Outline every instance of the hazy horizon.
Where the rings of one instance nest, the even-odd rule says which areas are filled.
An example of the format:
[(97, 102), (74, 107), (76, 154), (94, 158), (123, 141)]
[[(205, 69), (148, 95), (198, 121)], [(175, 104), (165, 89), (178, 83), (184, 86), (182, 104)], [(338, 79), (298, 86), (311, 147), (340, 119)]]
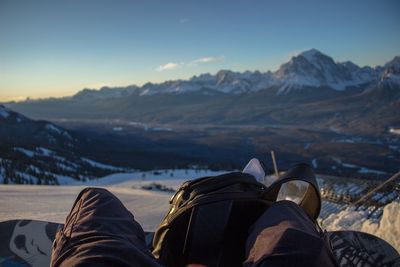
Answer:
[(240, 1), (236, 2), (226, 1), (178, 1), (168, 2), (152, 0), (140, 3), (133, 1), (120, 1), (116, 3), (105, 1), (20, 1), (2, 0), (0, 6), (0, 103), (15, 100), (70, 96), (85, 88), (94, 88), (136, 85), (140, 86), (147, 82), (159, 83), (168, 80), (185, 79), (204, 73), (215, 73), (219, 70), (226, 69), (242, 72), (246, 70), (275, 71), (292, 56), (308, 49), (315, 48), (339, 62), (349, 60), (360, 66), (373, 66), (382, 65), (399, 55), (400, 2), (391, 0), (381, 1), (321, 1), (311, 0), (300, 3), (295, 1)]

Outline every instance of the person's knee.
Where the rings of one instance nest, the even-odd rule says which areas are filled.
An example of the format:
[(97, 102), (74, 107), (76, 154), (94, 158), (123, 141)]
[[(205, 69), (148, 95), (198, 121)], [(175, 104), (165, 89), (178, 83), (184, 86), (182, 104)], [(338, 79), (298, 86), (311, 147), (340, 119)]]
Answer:
[(87, 202), (89, 200), (97, 202), (97, 201), (102, 200), (113, 198), (116, 198), (111, 192), (106, 189), (102, 188), (94, 187), (86, 187), (80, 192), (77, 198), (77, 202), (79, 201), (83, 202)]
[(108, 190), (104, 188), (92, 187), (87, 187), (83, 189), (80, 194), (92, 195), (111, 194)]

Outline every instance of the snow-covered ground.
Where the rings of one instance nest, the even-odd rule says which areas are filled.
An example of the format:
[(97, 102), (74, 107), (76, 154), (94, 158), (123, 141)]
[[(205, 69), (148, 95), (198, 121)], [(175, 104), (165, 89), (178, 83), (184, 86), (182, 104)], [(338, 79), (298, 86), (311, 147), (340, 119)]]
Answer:
[(221, 171), (198, 170), (168, 170), (114, 174), (100, 179), (87, 182), (77, 182), (67, 177), (61, 180), (62, 186), (15, 185), (0, 185), (0, 221), (16, 219), (32, 219), (49, 221), (63, 223), (71, 208), (76, 197), (82, 189), (88, 186), (103, 187), (115, 194), (134, 215), (141, 224), (145, 230), (153, 230), (158, 226), (169, 207), (169, 200), (173, 193), (169, 192), (151, 191), (142, 189), (142, 187), (154, 183), (159, 183), (174, 190), (178, 189), (182, 182), (188, 179), (221, 174)]
[[(176, 190), (183, 181), (200, 177), (221, 174), (221, 171), (217, 172), (206, 170), (196, 170), (168, 170), (141, 172), (115, 174), (96, 180), (88, 182), (76, 182), (69, 178), (59, 181), (64, 185), (58, 186), (16, 185), (0, 185), (0, 221), (16, 219), (29, 219), (44, 220), (62, 223), (68, 214), (76, 197), (81, 190), (88, 186), (104, 187), (114, 193), (134, 215), (141, 224), (145, 230), (154, 230), (158, 225), (169, 208), (169, 200), (173, 193), (168, 192), (144, 190), (143, 187), (156, 183), (161, 184), (168, 188)], [(368, 210), (343, 209), (343, 206), (332, 202), (323, 201), (321, 215), (323, 227), (330, 231), (337, 230), (356, 230), (371, 233), (384, 239), (400, 252), (400, 204), (397, 197), (397, 200), (381, 208), (383, 215), (378, 218), (368, 218)]]
[(400, 252), (400, 202), (396, 201), (386, 205), (383, 209), (383, 215), (379, 220), (371, 219), (367, 219), (367, 212), (364, 210), (356, 210), (353, 208), (347, 208), (339, 212), (330, 214), (322, 223), (322, 227), (329, 231), (342, 230), (353, 230), (365, 232), (375, 235), (383, 239), (389, 243)]

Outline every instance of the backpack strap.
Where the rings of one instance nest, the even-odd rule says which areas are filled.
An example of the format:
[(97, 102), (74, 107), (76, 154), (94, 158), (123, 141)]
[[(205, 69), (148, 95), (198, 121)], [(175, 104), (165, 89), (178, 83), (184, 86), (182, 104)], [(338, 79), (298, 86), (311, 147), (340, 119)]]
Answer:
[(271, 201), (276, 201), (279, 192), (283, 184), (292, 181), (303, 181), (309, 184), (306, 192), (303, 198), (299, 204), (299, 206), (303, 208), (309, 216), (315, 220), (318, 218), (320, 212), (321, 206), (321, 198), (318, 185), (316, 179), (315, 175), (311, 167), (307, 164), (302, 163), (294, 166), (285, 173), (279, 180), (275, 181), (272, 185), (268, 187), (264, 195), (264, 198)]
[(204, 205), (195, 206), (192, 211), (186, 235), (185, 244), (184, 243), (183, 254), (187, 263), (194, 263), (203, 264), (207, 266), (219, 266), (221, 260), (224, 236), (227, 224), (228, 224), (233, 204), (233, 200), (226, 200), (228, 201), (216, 202)]

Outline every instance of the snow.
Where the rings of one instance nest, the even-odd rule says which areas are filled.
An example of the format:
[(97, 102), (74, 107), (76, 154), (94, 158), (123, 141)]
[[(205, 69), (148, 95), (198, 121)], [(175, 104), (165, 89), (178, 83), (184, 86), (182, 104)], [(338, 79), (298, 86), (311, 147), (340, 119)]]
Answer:
[(315, 157), (312, 161), (312, 165), (314, 169), (318, 168), (317, 158), (316, 160)]
[(179, 170), (168, 170), (141, 172), (114, 174), (98, 180), (87, 182), (79, 182), (69, 177), (65, 177), (58, 176), (59, 181), (64, 184), (71, 184), (62, 186), (28, 185), (0, 185), (0, 221), (19, 219), (28, 219), (43, 220), (63, 223), (70, 210), (75, 199), (82, 189), (89, 186), (93, 186), (105, 188), (115, 194), (132, 213), (145, 230), (151, 231), (155, 229), (161, 221), (169, 207), (169, 200), (174, 193), (154, 191), (140, 189), (144, 185), (148, 185), (152, 183), (161, 183), (166, 186), (176, 189), (186, 180), (204, 176), (221, 174), (221, 171), (216, 171), (188, 169), (181, 169)]
[(50, 174), (52, 175), (56, 178), (59, 184), (64, 185), (73, 185), (78, 183), (79, 182), (75, 179), (71, 177), (57, 174)]
[(93, 160), (91, 160), (87, 158), (81, 157), (81, 159), (85, 162), (89, 163), (92, 167), (94, 167), (102, 169), (112, 170), (116, 171), (120, 171), (123, 169), (114, 166), (101, 163), (97, 162)]
[(66, 164), (62, 163), (58, 163), (60, 162), (56, 163), (57, 167), (64, 170), (74, 172), (76, 171), (76, 169), (71, 167), (72, 166), (67, 166)]
[(50, 131), (54, 132), (58, 134), (62, 134), (63, 132), (62, 130), (52, 124), (46, 124), (46, 129)]
[(31, 180), (32, 181), (36, 182), (38, 178), (29, 174), (22, 172), (16, 171), (15, 174), (20, 176), (26, 180), (27, 181)]
[(172, 128), (166, 127), (155, 127), (150, 129), (153, 131), (172, 131)]
[(22, 152), (20, 153), (22, 153), (29, 157), (34, 157), (35, 153), (35, 152), (24, 148), (16, 147), (15, 146), (14, 151)]
[(49, 157), (54, 155), (55, 153), (52, 151), (48, 149), (41, 147), (37, 147), (36, 150), (39, 154)]
[(342, 166), (348, 168), (355, 168), (360, 170), (356, 171), (361, 174), (366, 174), (370, 173), (377, 174), (386, 174), (386, 172), (378, 170), (371, 169), (364, 167), (352, 164), (346, 163), (342, 163)]
[(400, 129), (398, 128), (390, 128), (389, 132), (393, 134), (400, 135)]
[(371, 169), (364, 167), (360, 167), (360, 170), (358, 170), (358, 173), (363, 174), (371, 173), (376, 174), (387, 174), (386, 172), (377, 170)]
[(9, 117), (10, 115), (9, 111), (4, 107), (0, 105), (0, 117), (6, 118), (5, 119)]
[(315, 57), (321, 54), (318, 50), (314, 49), (310, 49), (310, 50), (305, 51), (300, 54), (302, 56), (308, 60), (309, 62), (313, 62), (315, 59)]
[(361, 174), (369, 174), (369, 173), (381, 175), (382, 174), (388, 174), (385, 172), (380, 170), (370, 169), (365, 167), (352, 164), (348, 163), (343, 163), (340, 159), (335, 157), (332, 157), (330, 158), (338, 164), (346, 168), (358, 169), (357, 172)]
[(67, 132), (59, 128), (52, 124), (49, 123), (45, 125), (46, 129), (59, 135), (62, 135), (70, 140), (72, 140), (72, 136)]
[[(71, 208), (75, 199), (79, 193), (85, 186), (37, 186), (15, 185), (0, 185), (0, 203), (3, 203), (0, 207), (0, 221), (16, 219), (29, 219), (44, 220), (63, 223)], [(108, 190), (115, 194), (132, 213), (145, 230), (153, 230), (158, 226), (169, 207), (169, 200), (171, 194), (135, 189), (119, 187), (107, 187)]]
[(376, 222), (376, 218), (367, 219), (367, 211), (361, 210), (356, 210), (353, 208), (348, 208), (338, 213), (331, 214), (328, 218), (323, 221), (323, 225), (328, 231), (345, 230), (353, 230), (365, 232), (375, 235), (383, 239), (389, 243), (400, 252), (400, 202), (393, 202), (383, 207), (383, 214), (380, 220)]
[[(132, 213), (145, 230), (155, 230), (169, 208), (169, 200), (173, 193), (147, 190), (141, 188), (156, 183), (175, 190), (179, 188), (183, 181), (200, 177), (218, 175), (226, 172), (195, 169), (168, 169), (153, 171), (136, 171), (128, 173), (119, 173), (110, 175), (100, 179), (92, 180), (87, 182), (79, 181), (67, 176), (56, 176), (61, 186), (29, 185), (0, 185), (0, 221), (16, 219), (29, 219), (44, 220), (63, 223), (71, 208), (77, 195), (83, 188), (95, 186), (105, 188), (115, 194)], [(379, 236), (391, 244), (400, 251), (400, 205), (396, 191), (389, 194), (376, 194), (373, 198), (383, 203), (395, 201), (377, 209), (368, 220), (368, 218), (374, 207), (362, 207), (358, 210), (351, 208), (345, 208), (345, 204), (340, 204), (323, 200), (320, 218), (323, 227), (330, 231), (339, 230), (354, 230), (366, 232)], [(339, 194), (345, 193), (351, 195), (356, 195), (363, 191), (365, 185), (348, 182), (342, 185), (334, 185), (334, 190)], [(326, 182), (319, 179), (321, 189)]]
[[(199, 177), (208, 176), (218, 175), (224, 173), (223, 171), (215, 171), (196, 169), (165, 169), (167, 170), (147, 171), (140, 171), (125, 173), (117, 173), (106, 176), (102, 178), (91, 180), (87, 182), (76, 181), (66, 180), (68, 184), (78, 185), (97, 186), (131, 187), (135, 187), (139, 188), (144, 185), (154, 182), (163, 184), (168, 187), (171, 187), (177, 190), (183, 182), (188, 179), (194, 179)], [(60, 185), (65, 183), (59, 181)]]

